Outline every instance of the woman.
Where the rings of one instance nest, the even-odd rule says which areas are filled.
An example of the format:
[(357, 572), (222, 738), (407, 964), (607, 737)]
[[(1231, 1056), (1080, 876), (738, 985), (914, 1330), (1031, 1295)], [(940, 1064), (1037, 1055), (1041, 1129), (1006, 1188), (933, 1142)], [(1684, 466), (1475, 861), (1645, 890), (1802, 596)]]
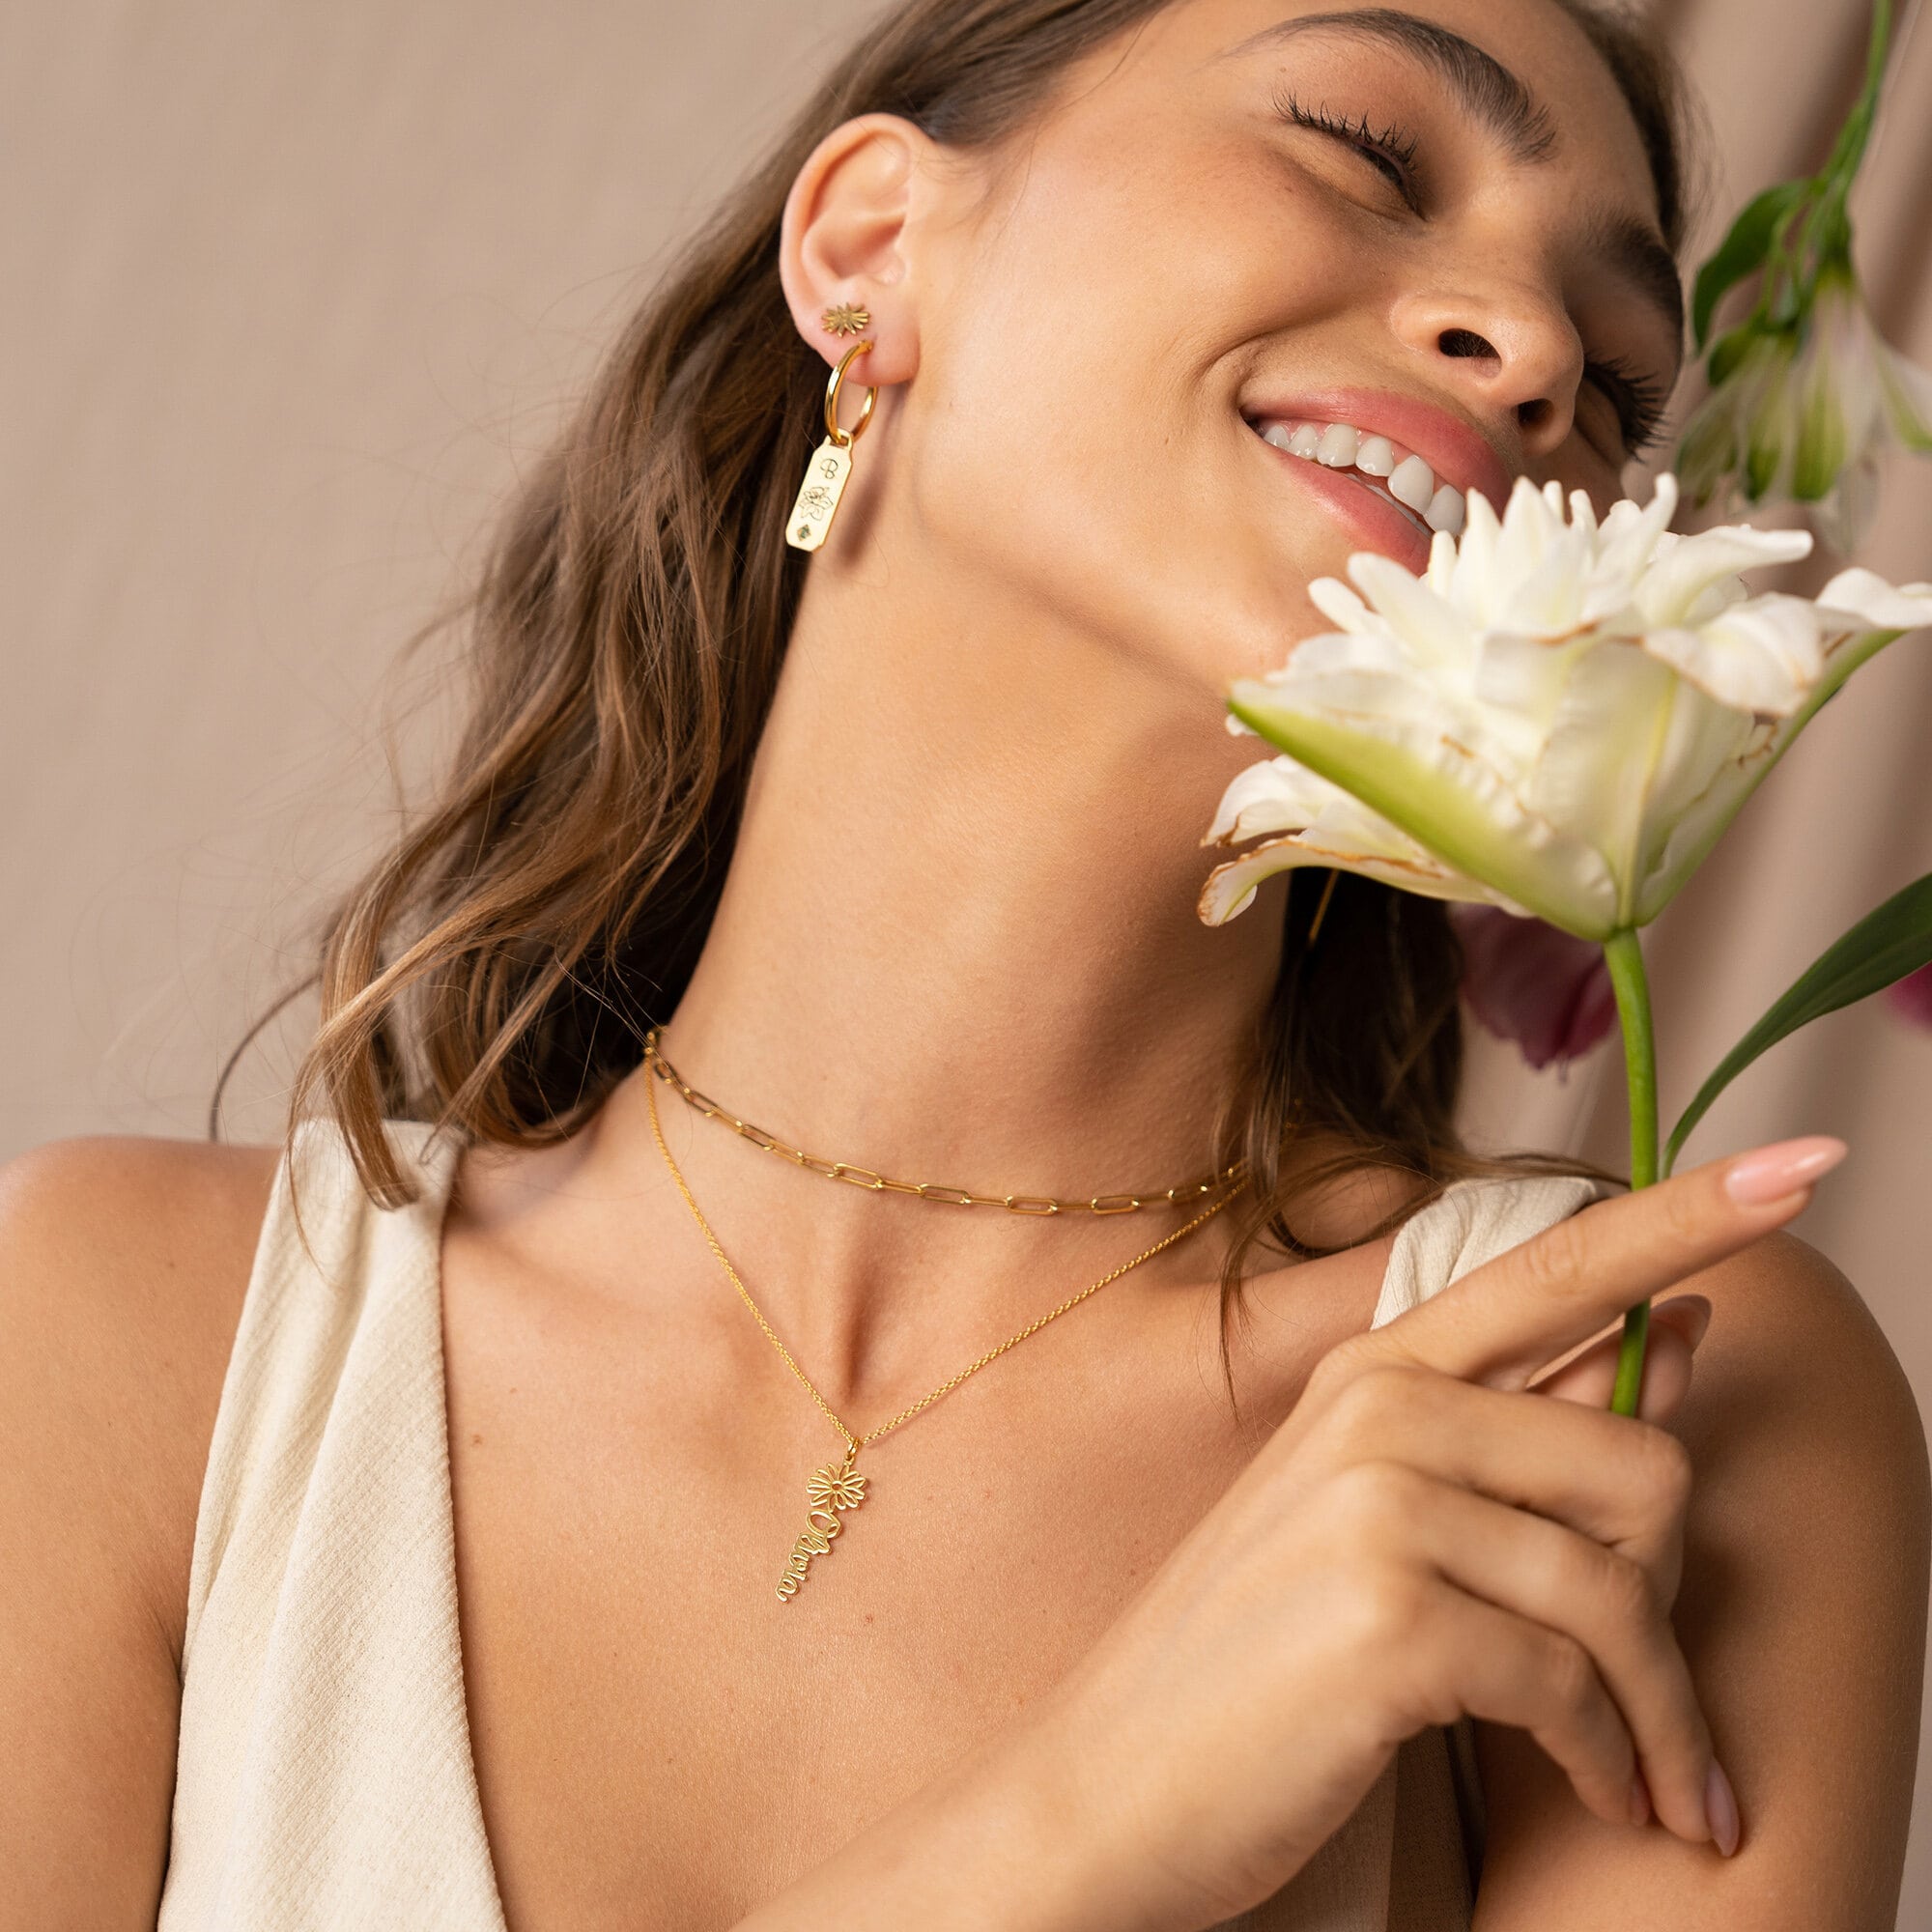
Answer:
[[(1319, 12), (1280, 0), (916, 0), (876, 26), (637, 318), (574, 427), (515, 505), (472, 606), (480, 697), (442, 799), (333, 922), (287, 1181), (275, 1149), (104, 1142), (45, 1148), (12, 1170), (5, 1220), (4, 1607), (6, 1924), (186, 1927), (1466, 1926), (1807, 1927), (1890, 1924), (1911, 1795), (1928, 1558), (1926, 1448), (1907, 1383), (1851, 1288), (1782, 1226), (1844, 1148), (1818, 1136), (1719, 1161), (1632, 1197), (1552, 1161), (1480, 1162), (1454, 1144), (1456, 954), (1440, 907), (1353, 877), (1273, 883), (1236, 923), (1201, 923), (1202, 828), (1254, 746), (1225, 731), (1220, 692), (1321, 625), (1300, 587), (1365, 546), (1411, 560), (1470, 487), (1499, 498), (1516, 472), (1613, 496), (1677, 370), (1678, 166), (1659, 68), (1623, 27), (1549, 0)], [(1605, 1409), (1621, 1309), (1659, 1295), (1640, 1417)], [(835, 368), (843, 497), (800, 492)]]

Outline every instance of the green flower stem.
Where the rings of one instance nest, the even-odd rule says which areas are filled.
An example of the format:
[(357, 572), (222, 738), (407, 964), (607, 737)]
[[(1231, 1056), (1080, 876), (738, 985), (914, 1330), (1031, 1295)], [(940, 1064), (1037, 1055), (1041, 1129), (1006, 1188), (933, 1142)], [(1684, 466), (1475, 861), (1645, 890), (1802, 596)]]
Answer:
[(1873, 134), (1889, 48), (1892, 23), (1891, 0), (1874, 0), (1864, 79), (1859, 96), (1838, 131), (1825, 166), (1808, 181), (1807, 191), (1777, 223), (1769, 245), (1758, 298), (1746, 327), (1802, 332), (1809, 315), (1820, 270), (1849, 265), (1852, 236), (1846, 202)]
[[(1659, 1123), (1655, 1045), (1647, 980), (1639, 939), (1635, 928), (1622, 928), (1603, 944), (1618, 1009), (1625, 1050), (1631, 1135), (1631, 1181), (1633, 1190), (1656, 1183), (1659, 1175)], [(1627, 1311), (1609, 1409), (1624, 1416), (1636, 1415), (1651, 1306), (1647, 1299)]]

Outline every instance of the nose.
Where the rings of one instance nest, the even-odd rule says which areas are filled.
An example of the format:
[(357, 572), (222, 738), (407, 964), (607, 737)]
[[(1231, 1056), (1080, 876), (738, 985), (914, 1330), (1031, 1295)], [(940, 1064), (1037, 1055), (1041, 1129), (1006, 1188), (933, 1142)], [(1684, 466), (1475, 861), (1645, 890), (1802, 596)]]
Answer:
[(1544, 291), (1516, 286), (1480, 293), (1416, 294), (1406, 299), (1396, 318), (1397, 334), (1429, 364), (1430, 379), (1459, 396), (1467, 408), (1519, 448), (1525, 465), (1552, 454), (1571, 434), (1583, 366), (1582, 343), (1563, 305)]

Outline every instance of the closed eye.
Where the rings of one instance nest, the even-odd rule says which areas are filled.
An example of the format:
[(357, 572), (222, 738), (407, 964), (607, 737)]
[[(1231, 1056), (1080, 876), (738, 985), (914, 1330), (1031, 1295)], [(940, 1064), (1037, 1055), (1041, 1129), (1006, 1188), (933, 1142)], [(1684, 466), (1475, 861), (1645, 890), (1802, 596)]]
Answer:
[[(1310, 108), (1283, 82), (1276, 82), (1272, 100), (1278, 117), (1292, 125), (1311, 128), (1340, 142), (1363, 157), (1394, 187), (1413, 213), (1424, 213), (1418, 178), (1419, 138), (1395, 124), (1376, 128), (1365, 111), (1357, 120), (1331, 112), (1325, 104)], [(1671, 386), (1615, 357), (1586, 359), (1582, 379), (1595, 386), (1614, 410), (1626, 457), (1637, 456), (1656, 441), (1664, 419)]]
[(1617, 358), (1598, 358), (1584, 363), (1584, 381), (1591, 383), (1609, 400), (1617, 414), (1621, 438), (1630, 456), (1638, 455), (1656, 440), (1663, 420), (1669, 393), (1667, 384)]
[(1378, 129), (1372, 126), (1365, 111), (1358, 121), (1332, 114), (1325, 105), (1309, 108), (1283, 84), (1277, 84), (1273, 99), (1278, 116), (1292, 125), (1313, 128), (1353, 149), (1389, 181), (1413, 212), (1421, 213), (1416, 166), (1419, 142), (1415, 136), (1393, 124)]

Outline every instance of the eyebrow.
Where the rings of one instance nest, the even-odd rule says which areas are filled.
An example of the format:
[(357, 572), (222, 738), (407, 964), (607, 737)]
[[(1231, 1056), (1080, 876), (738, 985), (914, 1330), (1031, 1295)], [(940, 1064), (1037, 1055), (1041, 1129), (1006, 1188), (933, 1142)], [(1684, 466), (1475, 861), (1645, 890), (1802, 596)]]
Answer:
[[(1339, 34), (1390, 46), (1435, 71), (1449, 87), (1465, 112), (1498, 140), (1515, 162), (1531, 166), (1550, 159), (1560, 144), (1553, 121), (1519, 76), (1476, 44), (1444, 26), (1398, 9), (1378, 7), (1309, 14), (1280, 21), (1227, 49), (1230, 57), (1276, 49), (1309, 32)], [(1684, 327), (1684, 298), (1679, 265), (1657, 232), (1638, 216), (1604, 215), (1594, 223), (1588, 241), (1619, 275), (1669, 323), (1680, 345)]]
[(1529, 165), (1549, 158), (1559, 145), (1555, 126), (1517, 74), (1468, 40), (1439, 24), (1395, 8), (1372, 8), (1311, 14), (1284, 20), (1248, 38), (1228, 51), (1235, 56), (1274, 48), (1314, 30), (1388, 43), (1433, 70), (1447, 82), (1464, 109), (1501, 141), (1514, 160)]

